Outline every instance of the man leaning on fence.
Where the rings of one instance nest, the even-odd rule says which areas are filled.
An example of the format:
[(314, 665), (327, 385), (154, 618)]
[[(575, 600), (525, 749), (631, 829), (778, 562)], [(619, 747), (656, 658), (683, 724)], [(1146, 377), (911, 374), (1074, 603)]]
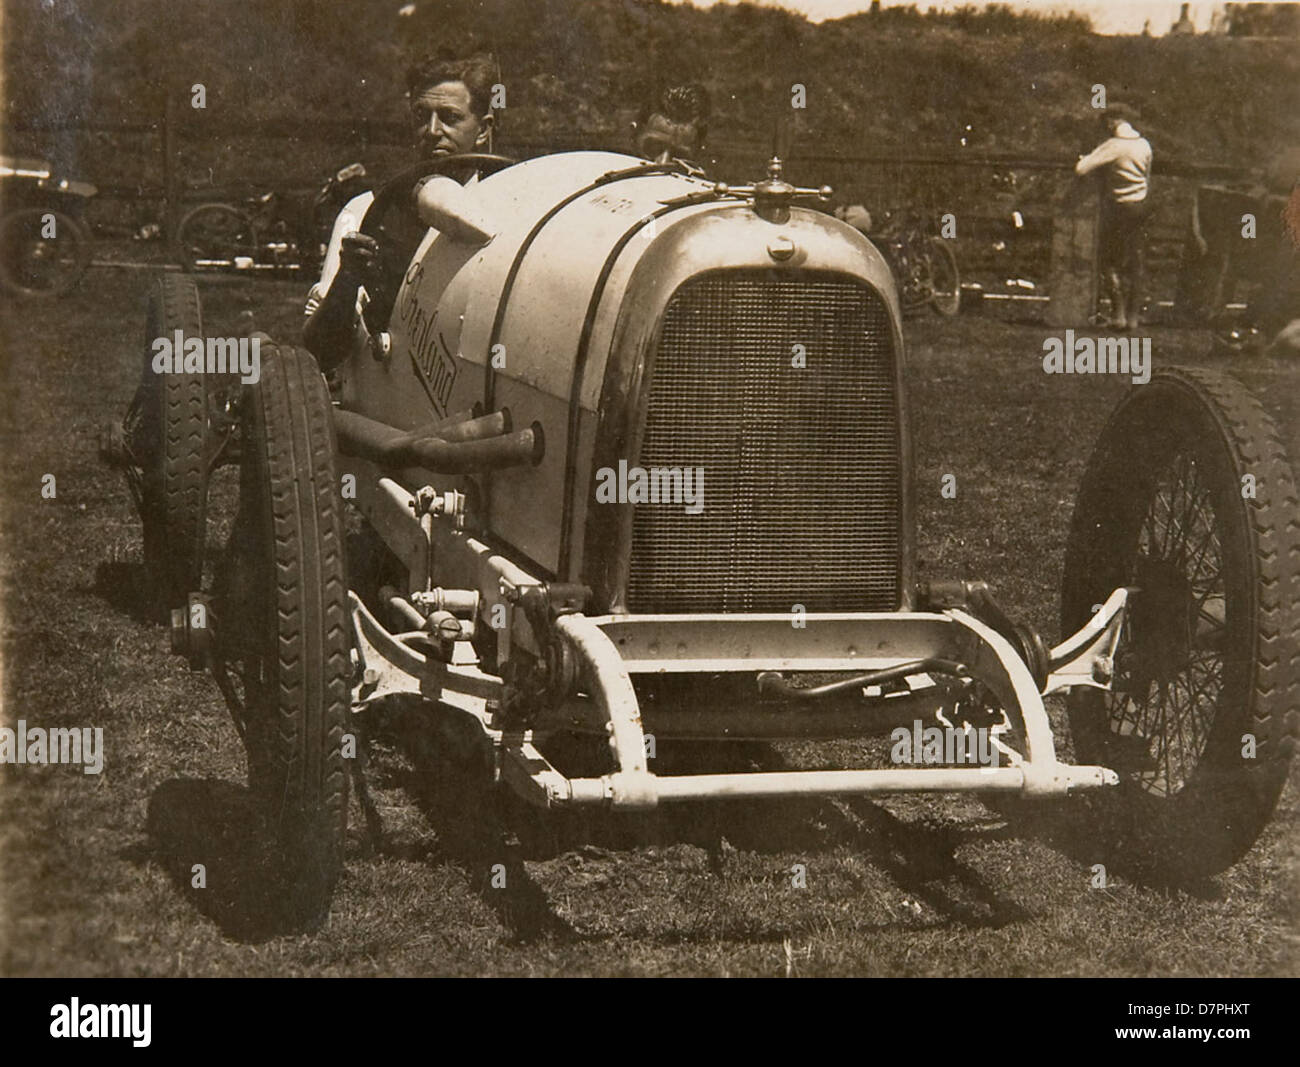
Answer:
[(1132, 125), (1133, 114), (1121, 105), (1112, 105), (1100, 116), (1109, 136), (1089, 154), (1080, 158), (1074, 169), (1081, 177), (1098, 171), (1104, 183), (1099, 241), (1099, 264), (1112, 292), (1110, 328), (1134, 331), (1139, 325), (1143, 230), (1149, 209), (1148, 197), (1152, 152), (1150, 144)]

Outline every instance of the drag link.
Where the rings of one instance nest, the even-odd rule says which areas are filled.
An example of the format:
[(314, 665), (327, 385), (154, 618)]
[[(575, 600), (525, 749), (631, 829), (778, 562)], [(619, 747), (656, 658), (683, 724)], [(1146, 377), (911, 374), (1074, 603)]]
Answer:
[(871, 685), (877, 685), (897, 680), (913, 674), (933, 672), (957, 676), (970, 676), (970, 669), (960, 662), (939, 658), (923, 658), (814, 687), (802, 688), (792, 686), (779, 672), (767, 671), (759, 673), (757, 680), (760, 693), (789, 699), (806, 700), (818, 699)]

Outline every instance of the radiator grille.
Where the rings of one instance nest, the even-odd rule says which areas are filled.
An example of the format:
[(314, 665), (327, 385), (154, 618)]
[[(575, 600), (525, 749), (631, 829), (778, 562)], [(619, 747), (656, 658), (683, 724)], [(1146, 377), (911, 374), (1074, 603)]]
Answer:
[[(627, 606), (633, 612), (789, 611), (796, 602), (809, 611), (897, 609), (899, 601), (900, 463), (892, 343), (887, 310), (877, 293), (852, 279), (825, 274), (777, 277), (767, 272), (726, 272), (705, 274), (679, 287), (668, 305), (650, 383), (640, 468), (703, 468), (703, 512), (692, 516), (676, 503), (641, 504), (635, 508)], [(792, 367), (794, 345), (804, 346), (806, 367)]]

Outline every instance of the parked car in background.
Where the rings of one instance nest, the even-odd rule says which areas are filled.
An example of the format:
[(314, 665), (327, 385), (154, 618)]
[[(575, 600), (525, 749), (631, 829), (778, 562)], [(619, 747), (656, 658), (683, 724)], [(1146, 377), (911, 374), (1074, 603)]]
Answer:
[(960, 275), (955, 254), (949, 242), (935, 232), (918, 213), (910, 211), (885, 212), (878, 229), (873, 229), (868, 235), (888, 261), (894, 276), (903, 310), (908, 313), (928, 306), (937, 314), (947, 317), (958, 313), (961, 298)]
[(355, 162), (332, 174), (312, 197), (276, 189), (258, 193), (235, 203), (215, 201), (196, 205), (182, 217), (177, 233), (177, 245), (186, 270), (265, 270), (314, 274), (320, 267), (336, 215), (346, 202), (369, 187), (364, 166)]
[(92, 237), (81, 219), (85, 204), (98, 193), (94, 184), (56, 176), (53, 165), (45, 159), (0, 156), (0, 288), (8, 295), (27, 298), (51, 298), (63, 296), (74, 288), (90, 265)]

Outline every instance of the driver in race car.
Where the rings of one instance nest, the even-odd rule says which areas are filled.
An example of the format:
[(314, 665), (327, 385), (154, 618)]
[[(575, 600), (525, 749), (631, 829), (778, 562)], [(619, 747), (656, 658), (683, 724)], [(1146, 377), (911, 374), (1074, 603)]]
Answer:
[[(370, 304), (369, 322), (386, 322), (412, 254), (426, 231), (409, 212), (395, 212), (383, 222), (385, 241), (358, 232), (375, 197), (369, 190), (348, 202), (336, 218), (318, 282), (311, 287), (306, 304), (303, 343), (326, 373), (338, 365), (349, 352), (361, 316)], [(497, 80), (494, 62), (486, 54), (454, 59), (444, 54), (425, 58), (407, 70), (408, 98), (420, 159), (434, 160), (470, 152), (489, 151), (494, 118), (491, 105), (492, 89)]]

